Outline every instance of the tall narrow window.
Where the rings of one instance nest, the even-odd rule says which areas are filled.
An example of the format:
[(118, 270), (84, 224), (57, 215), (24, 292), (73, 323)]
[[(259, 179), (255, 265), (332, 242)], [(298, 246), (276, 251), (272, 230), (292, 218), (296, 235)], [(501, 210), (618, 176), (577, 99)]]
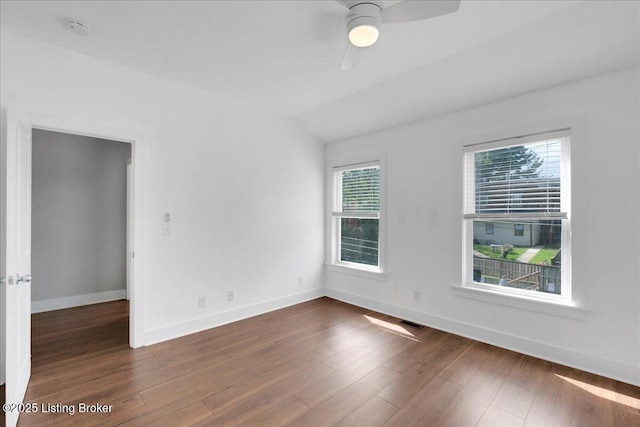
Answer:
[(334, 256), (333, 263), (375, 271), (380, 270), (381, 265), (380, 230), (380, 162), (372, 162), (333, 168), (333, 230)]
[[(465, 147), (464, 162), (464, 229), (466, 241), (464, 259), (465, 282), (467, 287), (479, 287), (528, 297), (570, 300), (569, 263), (569, 208), (570, 204), (569, 169), (569, 131), (555, 132)], [(485, 237), (491, 229), (492, 236), (490, 240)], [(480, 234), (479, 230), (485, 230), (484, 236)]]
[(515, 224), (514, 227), (514, 236), (524, 236), (524, 224)]
[(494, 224), (492, 223), (486, 223), (485, 226), (485, 234), (489, 235), (493, 235), (494, 233)]

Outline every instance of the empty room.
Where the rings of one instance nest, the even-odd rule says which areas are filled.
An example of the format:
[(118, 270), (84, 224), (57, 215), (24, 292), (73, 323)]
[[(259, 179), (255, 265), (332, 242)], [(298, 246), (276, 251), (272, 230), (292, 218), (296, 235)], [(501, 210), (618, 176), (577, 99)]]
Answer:
[(640, 1), (339, 0), (153, 1), (0, 1), (0, 87), (1, 105), (0, 186), (0, 392), (3, 400), (2, 425), (265, 426), (640, 426)]

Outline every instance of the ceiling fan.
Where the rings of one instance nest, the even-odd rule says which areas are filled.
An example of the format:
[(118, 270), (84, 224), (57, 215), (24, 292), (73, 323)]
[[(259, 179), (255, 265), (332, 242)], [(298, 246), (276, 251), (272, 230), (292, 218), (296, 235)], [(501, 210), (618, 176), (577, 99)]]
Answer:
[(349, 42), (343, 58), (342, 71), (350, 70), (356, 67), (364, 50), (375, 43), (378, 38), (382, 24), (400, 23), (427, 19), (455, 12), (459, 9), (460, 0), (404, 0), (386, 7), (383, 1), (363, 0), (334, 0), (344, 7), (343, 13), (345, 18)]

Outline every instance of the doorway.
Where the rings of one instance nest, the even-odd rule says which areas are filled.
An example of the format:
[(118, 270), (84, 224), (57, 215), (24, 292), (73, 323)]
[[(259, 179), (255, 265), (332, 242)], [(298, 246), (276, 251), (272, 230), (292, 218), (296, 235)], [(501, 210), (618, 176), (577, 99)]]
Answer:
[(127, 231), (126, 266), (127, 288), (125, 294), (128, 301), (129, 325), (128, 341), (130, 347), (134, 348), (144, 346), (144, 287), (142, 257), (135, 258), (136, 252), (143, 253), (144, 228), (144, 206), (141, 189), (144, 173), (144, 150), (146, 139), (146, 135), (140, 131), (118, 128), (95, 123), (34, 113), (26, 113), (21, 116), (25, 125), (34, 133), (41, 131), (57, 132), (74, 136), (98, 139), (128, 146), (130, 151), (130, 160), (126, 166), (125, 176), (127, 180), (127, 208), (126, 217)]
[[(88, 343), (97, 338), (94, 330), (73, 322), (49, 332), (46, 326), (54, 324), (49, 317), (34, 313), (50, 313), (56, 310), (61, 315), (76, 311), (72, 307), (82, 307), (83, 312), (96, 314), (95, 323), (100, 319), (98, 303), (127, 299), (127, 247), (127, 238), (128, 164), (131, 158), (131, 144), (110, 140), (38, 129), (32, 129), (32, 241), (31, 250), (33, 283), (31, 288), (32, 312), (32, 360), (34, 370), (42, 359), (54, 357), (61, 339), (66, 342)], [(128, 316), (122, 317), (114, 324), (114, 332), (119, 331), (117, 340), (113, 341), (119, 345), (128, 342)], [(66, 343), (63, 354), (69, 354)], [(50, 320), (42, 325), (42, 318)]]
[(131, 158), (131, 145), (122, 142), (38, 129), (32, 129), (32, 276), (38, 279), (32, 283), (32, 312), (35, 313), (127, 298), (127, 165)]
[[(128, 320), (128, 346), (134, 348), (144, 345), (144, 303), (143, 256), (134, 259), (136, 252), (144, 254), (144, 205), (141, 188), (144, 182), (144, 151), (146, 135), (139, 131), (108, 126), (103, 124), (26, 111), (15, 108), (15, 102), (2, 94), (1, 153), (0, 171), (2, 176), (7, 178), (0, 189), (2, 212), (8, 214), (0, 216), (2, 244), (0, 265), (5, 283), (0, 283), (3, 310), (0, 346), (5, 348), (0, 354), (0, 379), (5, 381), (4, 391), (7, 401), (22, 402), (31, 372), (31, 225), (31, 139), (34, 129), (113, 140), (131, 145), (131, 195), (133, 202), (130, 238), (130, 251), (125, 256), (130, 257), (131, 273), (130, 301), (125, 309)], [(17, 413), (7, 413), (7, 424), (14, 425), (17, 421)]]

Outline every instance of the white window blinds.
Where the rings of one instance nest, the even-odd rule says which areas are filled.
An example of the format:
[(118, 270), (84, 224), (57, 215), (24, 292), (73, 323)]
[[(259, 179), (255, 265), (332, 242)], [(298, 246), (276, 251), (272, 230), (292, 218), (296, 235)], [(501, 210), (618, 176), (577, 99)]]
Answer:
[(465, 218), (513, 216), (525, 216), (566, 217), (566, 198), (564, 189), (567, 183), (568, 163), (568, 131), (556, 132), (511, 140), (466, 147), (464, 160), (465, 176)]
[(363, 217), (378, 218), (380, 209), (380, 168), (378, 163), (369, 164), (339, 168), (334, 168), (334, 203), (333, 216)]

